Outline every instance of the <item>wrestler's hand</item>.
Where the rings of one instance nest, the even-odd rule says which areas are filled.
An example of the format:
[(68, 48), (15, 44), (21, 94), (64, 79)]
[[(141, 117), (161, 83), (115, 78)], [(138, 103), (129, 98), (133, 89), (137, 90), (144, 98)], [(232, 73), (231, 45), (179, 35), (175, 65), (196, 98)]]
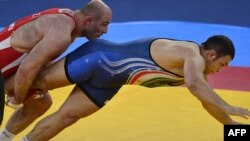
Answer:
[(233, 121), (232, 125), (248, 125), (243, 123), (242, 123), (234, 121)]
[[(25, 101), (30, 98), (32, 97), (34, 99), (38, 99), (43, 98), (46, 93), (48, 93), (48, 91), (47, 90), (35, 89), (31, 89), (28, 91), (27, 98), (26, 96)], [(6, 105), (9, 107), (13, 108), (14, 109), (18, 109), (22, 107), (24, 105), (22, 104), (17, 102), (14, 97), (12, 93), (10, 92), (8, 92), (7, 95)]]
[(230, 115), (239, 116), (243, 118), (248, 119), (250, 116), (250, 111), (246, 108), (231, 106), (229, 105), (226, 112)]

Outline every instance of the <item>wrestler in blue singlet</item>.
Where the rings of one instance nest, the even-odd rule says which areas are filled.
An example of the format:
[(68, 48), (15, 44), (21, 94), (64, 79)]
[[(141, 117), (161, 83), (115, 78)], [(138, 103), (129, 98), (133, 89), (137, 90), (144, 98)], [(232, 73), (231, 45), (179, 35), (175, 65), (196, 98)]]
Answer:
[(100, 39), (93, 40), (86, 43), (81, 46), (70, 54), (66, 56), (65, 69), (68, 80), (73, 83), (76, 83), (79, 88), (86, 93), (86, 94), (97, 106), (101, 107), (109, 100), (113, 97), (124, 84), (137, 85), (141, 85), (147, 87), (172, 86), (180, 85), (184, 83), (184, 79), (183, 77), (163, 69), (155, 63), (150, 54), (150, 47), (152, 42), (158, 38), (145, 38), (124, 43), (116, 43)]

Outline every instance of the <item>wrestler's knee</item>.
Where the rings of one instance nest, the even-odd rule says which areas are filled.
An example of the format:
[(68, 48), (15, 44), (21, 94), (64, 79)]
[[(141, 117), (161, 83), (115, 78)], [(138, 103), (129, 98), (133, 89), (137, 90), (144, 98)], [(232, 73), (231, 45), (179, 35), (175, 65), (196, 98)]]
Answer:
[(74, 123), (80, 119), (81, 117), (82, 119), (82, 115), (78, 112), (74, 112), (67, 110), (59, 110), (57, 113), (60, 120), (60, 123), (65, 126), (68, 126)]
[(93, 107), (87, 107), (87, 108), (85, 107), (81, 108), (77, 107), (74, 109), (71, 108), (73, 107), (69, 107), (65, 108), (65, 107), (61, 109), (57, 112), (57, 116), (59, 117), (60, 121), (61, 124), (65, 127), (69, 126), (73, 124), (79, 120), (79, 119), (84, 118), (94, 113), (99, 110), (99, 108)]
[(31, 113), (35, 115), (33, 116), (39, 116), (46, 112), (51, 106), (52, 104), (52, 100), (49, 94), (47, 93), (46, 95), (45, 93), (43, 97), (38, 99), (33, 99), (35, 98), (31, 97), (26, 101), (25, 102), (23, 106), (23, 109), (25, 109), (27, 113), (27, 114), (31, 114)]

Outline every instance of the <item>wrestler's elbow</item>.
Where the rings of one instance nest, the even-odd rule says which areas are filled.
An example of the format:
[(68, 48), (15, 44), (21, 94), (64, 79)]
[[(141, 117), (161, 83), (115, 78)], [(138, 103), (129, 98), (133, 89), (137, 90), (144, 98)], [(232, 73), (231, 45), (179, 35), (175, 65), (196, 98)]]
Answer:
[(185, 79), (185, 84), (188, 89), (193, 93), (194, 91), (194, 93), (198, 90), (199, 86), (199, 80), (197, 79)]
[(197, 98), (203, 103), (209, 102), (206, 100), (206, 96), (203, 94), (205, 93), (204, 86), (204, 82), (203, 84), (202, 80), (196, 79), (194, 79), (190, 81), (186, 81), (185, 84), (189, 91)]

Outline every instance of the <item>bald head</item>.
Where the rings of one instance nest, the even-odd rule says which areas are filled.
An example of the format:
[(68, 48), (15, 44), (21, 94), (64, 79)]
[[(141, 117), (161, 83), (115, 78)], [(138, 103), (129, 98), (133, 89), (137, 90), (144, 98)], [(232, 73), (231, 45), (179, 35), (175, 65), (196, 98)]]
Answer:
[(102, 1), (100, 0), (92, 0), (88, 3), (80, 10), (83, 15), (87, 16), (91, 16), (96, 18), (100, 18), (105, 14), (112, 14), (112, 11), (110, 7)]

